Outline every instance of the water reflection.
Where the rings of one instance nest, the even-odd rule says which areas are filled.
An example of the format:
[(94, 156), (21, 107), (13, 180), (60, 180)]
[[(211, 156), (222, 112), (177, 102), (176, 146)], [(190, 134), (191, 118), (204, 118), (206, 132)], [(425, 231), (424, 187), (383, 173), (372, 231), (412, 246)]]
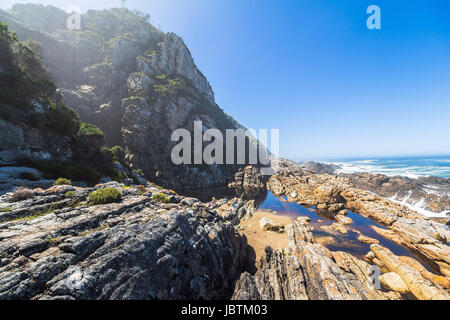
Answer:
[[(297, 203), (289, 203), (286, 198), (277, 198), (269, 191), (266, 198), (259, 203), (259, 209), (270, 211), (277, 214), (290, 217), (293, 221), (300, 216), (306, 216), (311, 219), (310, 226), (314, 228), (312, 232), (317, 242), (320, 243), (332, 251), (342, 251), (350, 253), (358, 257), (361, 257), (370, 251), (370, 244), (363, 243), (357, 240), (359, 233), (354, 231), (358, 231), (363, 235), (378, 240), (381, 245), (387, 247), (395, 254), (401, 256), (408, 256), (417, 259), (417, 257), (407, 249), (390, 240), (383, 237), (374, 231), (371, 227), (374, 226), (385, 229), (380, 225), (356, 213), (349, 211), (347, 216), (353, 220), (352, 224), (346, 226), (348, 233), (333, 232), (322, 230), (320, 226), (328, 226), (336, 222), (332, 214), (324, 212), (317, 213), (314, 207), (310, 208), (305, 207)], [(430, 271), (428, 266), (424, 266)]]

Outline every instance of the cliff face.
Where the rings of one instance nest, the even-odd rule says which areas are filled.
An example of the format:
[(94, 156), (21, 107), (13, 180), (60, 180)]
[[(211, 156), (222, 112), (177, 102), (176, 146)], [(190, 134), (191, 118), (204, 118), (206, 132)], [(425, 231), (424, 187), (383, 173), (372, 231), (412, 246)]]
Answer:
[(103, 154), (101, 148), (104, 142), (104, 134), (94, 125), (81, 122), (76, 112), (65, 104), (63, 95), (58, 91), (48, 71), (43, 65), (41, 58), (43, 50), (39, 42), (32, 41), (20, 42), (4, 23), (0, 23), (0, 179), (0, 194), (17, 187), (46, 187), (51, 181), (42, 179), (55, 179), (62, 177), (90, 183), (97, 183), (101, 176), (114, 176), (115, 170), (112, 175), (112, 160)]
[(96, 124), (105, 134), (106, 143), (111, 146), (120, 144), (127, 150), (127, 158), (134, 168), (142, 169), (148, 178), (173, 188), (196, 188), (225, 185), (232, 181), (239, 167), (222, 165), (208, 166), (172, 165), (170, 153), (175, 143), (170, 141), (171, 133), (178, 128), (185, 128), (193, 132), (193, 121), (203, 121), (203, 130), (216, 127), (220, 130), (242, 128), (237, 122), (222, 111), (215, 103), (214, 94), (208, 81), (196, 66), (188, 49), (181, 38), (172, 33), (162, 33), (147, 22), (148, 17), (123, 9), (114, 9), (102, 11), (89, 11), (81, 17), (82, 30), (67, 30), (64, 25), (44, 27), (34, 19), (31, 10), (37, 10), (37, 14), (63, 17), (64, 13), (51, 12), (41, 7), (32, 7), (10, 11), (15, 17), (0, 11), (0, 18), (8, 23), (21, 40), (32, 39), (42, 43), (43, 59), (58, 87), (58, 91), (64, 98), (65, 103), (76, 111), (82, 120)]
[(79, 120), (74, 111), (62, 104), (55, 92), (56, 88), (47, 71), (43, 66), (38, 53), (40, 48), (38, 44), (32, 42), (20, 43), (4, 24), (0, 24), (0, 49), (1, 53), (0, 72), (0, 165), (13, 164), (27, 158), (47, 159), (53, 157), (65, 160), (71, 160), (77, 151), (75, 145), (75, 137), (78, 130)]

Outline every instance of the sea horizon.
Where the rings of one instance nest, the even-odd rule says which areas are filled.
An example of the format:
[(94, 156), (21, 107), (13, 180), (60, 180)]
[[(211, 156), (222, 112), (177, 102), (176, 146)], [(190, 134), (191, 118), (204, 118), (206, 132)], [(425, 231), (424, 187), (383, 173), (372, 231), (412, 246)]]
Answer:
[(336, 170), (342, 173), (350, 173), (363, 172), (383, 174), (389, 176), (403, 176), (415, 179), (428, 176), (446, 178), (450, 178), (450, 155), (422, 155), (420, 156), (402, 156), (380, 157), (366, 157), (331, 159), (319, 161), (323, 163), (336, 165), (342, 167)]

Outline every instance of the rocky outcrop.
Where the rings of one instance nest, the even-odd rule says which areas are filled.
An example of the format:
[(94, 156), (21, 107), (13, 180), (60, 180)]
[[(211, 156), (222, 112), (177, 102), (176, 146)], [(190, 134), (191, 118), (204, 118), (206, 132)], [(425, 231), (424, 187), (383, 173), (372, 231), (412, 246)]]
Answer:
[(235, 175), (234, 180), (229, 186), (235, 190), (236, 194), (241, 195), (248, 199), (252, 199), (264, 197), (267, 191), (266, 187), (266, 183), (269, 177), (261, 174), (260, 168), (253, 166), (247, 166), (244, 168), (239, 170)]
[(160, 52), (149, 57), (148, 64), (144, 61), (140, 60), (138, 66), (138, 71), (149, 75), (150, 76), (156, 76), (160, 74), (176, 74), (183, 75), (192, 82), (194, 86), (209, 102), (214, 103), (214, 94), (210, 85), (205, 77), (196, 66), (188, 49), (181, 38), (175, 34), (170, 32), (165, 34), (160, 47)]
[(450, 179), (435, 177), (420, 177), (416, 179), (401, 176), (391, 177), (379, 174), (361, 173), (355, 173), (351, 174), (340, 174), (347, 178), (358, 188), (374, 192), (381, 196), (391, 198), (397, 201), (414, 206), (418, 206), (429, 211), (440, 213), (446, 211), (450, 211)]
[(301, 168), (305, 171), (309, 173), (322, 174), (329, 174), (331, 175), (335, 173), (336, 169), (340, 168), (339, 167), (335, 165), (331, 165), (317, 162), (306, 162), (301, 165)]
[(394, 272), (390, 272), (384, 274), (379, 277), (379, 279), (381, 283), (386, 289), (398, 292), (405, 294), (409, 292), (409, 290), (407, 286), (400, 276)]
[[(34, 197), (20, 202), (8, 203), (9, 193), (0, 198), (0, 258), (0, 299), (224, 299), (231, 296), (234, 281), (244, 269), (246, 256), (246, 240), (237, 233), (232, 225), (221, 218), (214, 209), (210, 209), (195, 199), (181, 197), (164, 189), (127, 187), (116, 182), (85, 189), (68, 186), (53, 187), (47, 190), (34, 190)], [(113, 187), (122, 193), (122, 202), (91, 206), (86, 203), (89, 192), (106, 187)], [(171, 203), (159, 202), (156, 193), (164, 193)], [(68, 196), (67, 191), (75, 191)]]
[(12, 165), (29, 158), (44, 159), (48, 159), (52, 157), (64, 160), (68, 160), (72, 158), (74, 154), (74, 150), (71, 137), (60, 134), (55, 134), (54, 132), (41, 130), (40, 128), (34, 128), (26, 123), (0, 119), (0, 165)]
[(294, 224), (286, 226), (290, 241), (289, 246), (284, 250), (273, 251), (270, 247), (266, 247), (266, 256), (259, 263), (257, 272), (253, 276), (248, 273), (243, 273), (236, 284), (233, 299), (276, 300), (346, 300), (375, 299), (400, 299), (399, 295), (392, 292), (384, 293), (373, 286), (371, 276), (372, 270), (369, 264), (344, 252), (331, 252), (324, 247), (316, 243), (305, 219), (299, 219)]
[(262, 217), (264, 218), (260, 219), (259, 224), (262, 230), (265, 231), (284, 232), (284, 226), (276, 223), (276, 222), (271, 219), (270, 219), (266, 217)]
[[(376, 258), (381, 267), (384, 267), (395, 273), (395, 278), (399, 278), (404, 282), (397, 281), (393, 284), (391, 280), (389, 283), (392, 288), (396, 287), (397, 291), (406, 291), (404, 287), (406, 285), (408, 291), (410, 291), (416, 298), (426, 300), (450, 300), (450, 295), (449, 291), (436, 284), (422, 276), (423, 275), (408, 264), (403, 263), (401, 259), (393, 254), (390, 250), (374, 243), (371, 247), (371, 250)], [(384, 280), (387, 280), (389, 273), (384, 276)]]

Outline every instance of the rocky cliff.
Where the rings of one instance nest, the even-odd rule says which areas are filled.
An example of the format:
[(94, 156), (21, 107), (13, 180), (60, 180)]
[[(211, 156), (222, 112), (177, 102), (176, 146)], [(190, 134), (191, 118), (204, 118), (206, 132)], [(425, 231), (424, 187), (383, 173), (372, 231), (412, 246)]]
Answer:
[(208, 81), (196, 66), (188, 49), (181, 38), (172, 33), (163, 33), (148, 23), (148, 17), (125, 9), (115, 9), (100, 11), (89, 11), (81, 16), (81, 30), (68, 30), (63, 23), (47, 25), (35, 16), (45, 16), (54, 21), (63, 21), (67, 14), (52, 7), (26, 5), (15, 6), (8, 13), (0, 12), (0, 19), (8, 23), (21, 40), (32, 39), (41, 43), (43, 59), (58, 87), (58, 93), (63, 97), (66, 104), (74, 109), (83, 121), (96, 124), (105, 134), (105, 140), (108, 146), (122, 145), (127, 153), (127, 160), (134, 169), (142, 169), (147, 178), (173, 188), (197, 188), (226, 185), (233, 180), (239, 166), (215, 165), (210, 166), (190, 165), (176, 166), (171, 163), (170, 153), (175, 143), (170, 140), (172, 132), (178, 128), (185, 128), (193, 132), (193, 121), (202, 121), (204, 131), (210, 128), (217, 128), (221, 131), (243, 127), (220, 109), (214, 101), (214, 94)]

